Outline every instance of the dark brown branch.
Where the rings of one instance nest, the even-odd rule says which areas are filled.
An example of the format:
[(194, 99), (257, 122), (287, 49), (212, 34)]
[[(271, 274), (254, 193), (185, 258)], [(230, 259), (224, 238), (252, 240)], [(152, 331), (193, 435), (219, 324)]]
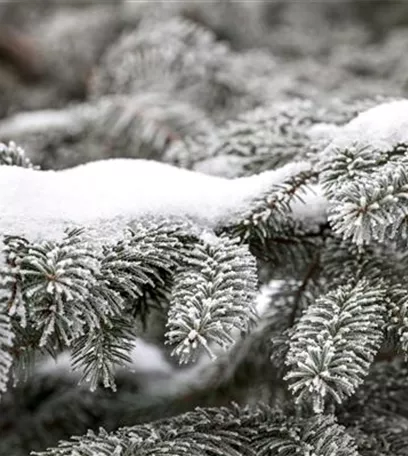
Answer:
[(294, 299), (294, 303), (293, 307), (292, 312), (289, 319), (289, 326), (292, 327), (295, 322), (296, 316), (298, 309), (300, 300), (306, 288), (310, 281), (315, 275), (318, 271), (320, 267), (320, 254), (316, 254), (312, 261), (309, 265), (307, 269), (304, 277), (301, 284), (295, 294)]

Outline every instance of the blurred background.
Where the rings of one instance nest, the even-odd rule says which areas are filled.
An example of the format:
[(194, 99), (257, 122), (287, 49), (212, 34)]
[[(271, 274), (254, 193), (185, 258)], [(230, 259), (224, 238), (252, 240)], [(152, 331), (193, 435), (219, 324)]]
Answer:
[(25, 148), (34, 163), (45, 168), (63, 168), (94, 159), (112, 156), (126, 156), (162, 159), (164, 151), (177, 140), (206, 131), (248, 109), (294, 99), (306, 99), (326, 104), (329, 98), (349, 105), (351, 100), (367, 100), (380, 96), (395, 97), (404, 96), (407, 90), (408, 2), (383, 0), (333, 0), (165, 1), (37, 0), (33, 1), (8, 0), (0, 2), (0, 141), (13, 140)]

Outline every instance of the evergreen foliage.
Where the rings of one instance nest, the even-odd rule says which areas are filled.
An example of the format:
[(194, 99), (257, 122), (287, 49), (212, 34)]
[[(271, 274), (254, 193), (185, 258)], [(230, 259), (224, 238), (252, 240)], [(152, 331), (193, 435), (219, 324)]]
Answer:
[(16, 166), (31, 168), (34, 166), (29, 159), (25, 155), (25, 151), (20, 147), (18, 147), (15, 143), (11, 142), (7, 145), (1, 143), (1, 152), (0, 157), (1, 161), (1, 165)]
[(321, 297), (307, 309), (295, 326), (291, 339), (290, 349), (287, 358), (289, 369), (286, 379), (291, 382), (290, 387), (299, 400), (307, 400), (307, 395), (312, 398), (314, 409), (319, 412), (323, 410), (326, 399), (340, 402), (346, 397), (352, 394), (363, 380), (382, 342), (383, 315), (385, 310), (381, 304), (384, 298), (380, 286), (376, 288), (368, 283), (360, 282), (353, 287), (344, 286)]
[[(408, 456), (408, 202), (408, 111), (406, 71), (407, 5), (395, 5), (395, 14), (385, 13), (383, 0), (368, 6), (359, 2), (286, 2), (282, 1), (146, 2), (119, 1), (113, 5), (87, 0), (68, 6), (60, 0), (48, 0), (22, 8), (16, 0), (0, 6), (0, 18), (10, 26), (0, 34), (0, 235), (0, 454), (15, 456), (165, 456)], [(34, 197), (46, 189), (48, 193), (40, 205)]]

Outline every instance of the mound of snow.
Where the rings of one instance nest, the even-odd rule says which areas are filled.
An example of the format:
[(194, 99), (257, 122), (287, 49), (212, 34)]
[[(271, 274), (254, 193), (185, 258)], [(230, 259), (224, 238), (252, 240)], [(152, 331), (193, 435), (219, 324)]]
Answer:
[(288, 177), (305, 169), (308, 165), (301, 163), (290, 164), (278, 170), (264, 172), (258, 175), (235, 179), (228, 179), (194, 172), (153, 161), (132, 159), (112, 159), (90, 163), (66, 170), (56, 171), (44, 171), (6, 166), (0, 166), (0, 234), (24, 235), (28, 238), (48, 238), (59, 237), (67, 226), (111, 227), (114, 232), (121, 224), (147, 217), (184, 217), (204, 227), (211, 229), (224, 223), (247, 208), (253, 199)]

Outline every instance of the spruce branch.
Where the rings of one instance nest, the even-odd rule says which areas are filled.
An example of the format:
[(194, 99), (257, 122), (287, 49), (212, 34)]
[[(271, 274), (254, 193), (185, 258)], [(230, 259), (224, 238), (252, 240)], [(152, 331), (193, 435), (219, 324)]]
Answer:
[(188, 250), (187, 244), (190, 237), (187, 224), (179, 223), (169, 224), (162, 221), (147, 223), (133, 223), (125, 233), (124, 237), (116, 243), (103, 248), (103, 257), (101, 267), (101, 276), (109, 289), (113, 290), (121, 296), (132, 310), (133, 314), (139, 316), (144, 320), (147, 311), (144, 298), (151, 293), (158, 293), (168, 285), (169, 277), (173, 275), (174, 271), (179, 265), (180, 259)]
[[(408, 205), (408, 101), (376, 96), (406, 94), (407, 63), (403, 61), (408, 33), (403, 28), (407, 6), (383, 15), (386, 1), (379, 0), (378, 8), (346, 7), (340, 2), (230, 1), (141, 2), (121, 1), (119, 5), (101, 5), (99, 0), (77, 0), (71, 6), (60, 0), (45, 0), (25, 8), (16, 0), (0, 5), (0, 18), (32, 33), (36, 49), (43, 50), (38, 84), (25, 84), (15, 73), (34, 79), (37, 66), (24, 42), (0, 31), (0, 57), (9, 62), (0, 72), (0, 155), (0, 454), (26, 456), (32, 450), (56, 456), (407, 456), (408, 440), (407, 362), (408, 354)], [(160, 343), (152, 352), (139, 338)]]
[(289, 387), (295, 395), (297, 402), (312, 403), (315, 412), (321, 412), (331, 400), (339, 404), (347, 397), (354, 393), (365, 377), (382, 342), (385, 310), (384, 305), (384, 292), (379, 285), (375, 286), (370, 282), (362, 280), (353, 286), (349, 285), (341, 286), (318, 299), (314, 305), (310, 306), (295, 327), (291, 340), (290, 347), (286, 360), (289, 370), (285, 377), (289, 382)]
[(215, 357), (211, 345), (216, 344), (225, 349), (235, 341), (231, 332), (235, 329), (244, 334), (248, 332), (255, 318), (254, 300), (257, 281), (255, 260), (250, 254), (246, 246), (239, 245), (238, 240), (225, 238), (212, 239), (209, 243), (197, 244), (188, 256), (186, 266), (176, 275), (168, 317), (167, 332), (168, 343), (174, 346), (173, 352), (183, 363), (195, 358), (201, 348), (205, 349), (211, 357)]
[(140, 91), (148, 84), (149, 87), (164, 87), (168, 89), (182, 87), (182, 83), (191, 83), (191, 78), (201, 73), (207, 60), (215, 57), (210, 55), (210, 51), (223, 56), (226, 52), (225, 46), (221, 44), (215, 45), (215, 37), (210, 31), (188, 20), (175, 17), (166, 20), (142, 20), (139, 26), (135, 31), (125, 34), (107, 52), (93, 79), (91, 90), (94, 96), (110, 93), (130, 93)]
[(394, 223), (398, 225), (405, 219), (408, 210), (406, 203), (408, 196), (408, 176), (404, 167), (393, 167), (378, 178), (372, 177), (369, 182), (361, 184), (350, 184), (342, 191), (338, 191), (333, 203), (329, 219), (335, 231), (347, 239), (349, 238), (358, 245), (375, 241), (384, 242), (387, 235), (395, 234), (394, 230), (390, 229)]
[(314, 454), (318, 455), (331, 454), (338, 456), (359, 456), (356, 444), (343, 426), (339, 425), (333, 415), (323, 415), (301, 420), (294, 418), (289, 418), (289, 420), (284, 416), (279, 417), (276, 422), (267, 426), (267, 433), (263, 436), (261, 431), (259, 436), (256, 440), (256, 445), (257, 455), (278, 454), (285, 456), (290, 456), (296, 454)]
[(327, 157), (323, 157), (322, 162), (321, 182), (325, 190), (330, 196), (334, 196), (337, 191), (347, 187), (350, 183), (355, 183), (379, 174), (381, 169), (389, 163), (393, 165), (407, 162), (407, 149), (408, 145), (404, 143), (398, 143), (388, 150), (386, 149), (375, 148), (369, 145), (362, 145), (356, 142), (350, 146), (342, 148), (336, 146)]
[(366, 111), (343, 127), (343, 131), (324, 151), (320, 176), (320, 181), (329, 199), (329, 218), (335, 231), (346, 239), (350, 239), (358, 245), (374, 242), (399, 241), (396, 237), (399, 233), (402, 222), (406, 218), (407, 208), (407, 141), (405, 134), (406, 102), (402, 100), (383, 104)]
[(34, 166), (29, 159), (25, 156), (25, 152), (22, 148), (18, 146), (12, 141), (7, 144), (0, 143), (0, 165), (17, 166), (28, 168), (34, 168)]
[(12, 140), (24, 145), (33, 161), (44, 169), (61, 169), (104, 158), (125, 157), (155, 159), (160, 159), (170, 145), (174, 142), (188, 136), (194, 137), (210, 130), (213, 124), (203, 111), (187, 101), (180, 100), (170, 94), (150, 90), (146, 92), (129, 95), (110, 95), (97, 100), (74, 104), (66, 109), (58, 109), (20, 113), (0, 122), (0, 141)]
[(351, 422), (366, 412), (370, 412), (377, 415), (397, 415), (403, 417), (408, 418), (408, 403), (407, 399), (408, 383), (407, 377), (408, 371), (408, 365), (400, 359), (395, 359), (391, 361), (385, 361), (374, 363), (371, 367), (369, 374), (365, 380), (364, 384), (359, 387), (354, 395), (345, 402), (340, 410), (340, 419), (344, 422)]
[(102, 430), (97, 434), (90, 432), (85, 436), (75, 438), (68, 442), (61, 442), (59, 447), (35, 454), (39, 456), (66, 456), (78, 453), (91, 456), (99, 454), (139, 455), (150, 454), (178, 456), (184, 454), (206, 456), (266, 455), (273, 451), (286, 456), (297, 454), (312, 454), (342, 456), (357, 456), (358, 452), (352, 437), (348, 435), (343, 426), (338, 425), (333, 415), (300, 419), (293, 417), (286, 417), (281, 411), (260, 405), (254, 408), (233, 406), (228, 408), (200, 409), (173, 418), (139, 426), (124, 428), (112, 434)]
[(77, 338), (73, 344), (72, 357), (72, 362), (73, 368), (83, 372), (81, 381), (89, 383), (91, 391), (95, 390), (102, 379), (104, 388), (110, 388), (114, 391), (116, 390), (115, 375), (118, 365), (123, 365), (131, 362), (130, 353), (135, 335), (135, 322), (127, 317), (114, 317), (90, 333)]
[[(202, 157), (200, 161), (195, 164), (194, 168), (200, 170), (208, 170), (234, 177), (259, 173), (266, 170), (278, 168), (288, 163), (305, 159), (311, 148), (311, 139), (306, 133), (311, 124), (318, 121), (319, 115), (312, 109), (317, 107), (309, 102), (295, 102), (288, 103), (278, 103), (267, 108), (261, 107), (242, 113), (236, 120), (228, 121), (212, 135), (208, 139), (205, 149), (207, 157)], [(196, 160), (201, 157), (191, 157)]]
[(379, 415), (367, 411), (361, 418), (347, 428), (350, 435), (353, 436), (359, 448), (361, 455), (366, 456), (376, 455), (383, 456), (406, 456), (408, 445), (408, 419), (399, 416)]
[(5, 304), (13, 319), (17, 337), (14, 351), (20, 356), (21, 350), (42, 348), (54, 353), (68, 346), (73, 346), (74, 368), (82, 371), (85, 379), (91, 382), (93, 389), (101, 378), (106, 386), (114, 387), (114, 376), (116, 367), (129, 361), (128, 354), (136, 325), (135, 317), (146, 318), (146, 297), (151, 296), (168, 286), (170, 278), (188, 250), (186, 246), (193, 238), (186, 223), (153, 222), (149, 224), (133, 223), (118, 241), (99, 245), (96, 241), (91, 241), (88, 233), (81, 229), (69, 230), (61, 241), (30, 242), (23, 238), (12, 236), (5, 237), (5, 250), (6, 264), (3, 268)]
[[(391, 356), (397, 356), (400, 352), (407, 354), (407, 321), (406, 317), (407, 311), (407, 288), (405, 284), (405, 270), (403, 258), (396, 245), (373, 244), (368, 246), (357, 246), (353, 243), (333, 238), (328, 238), (325, 247), (322, 251), (322, 263), (328, 283), (339, 284), (352, 280), (367, 279), (373, 283), (379, 282), (384, 283), (384, 304), (386, 309), (385, 320), (385, 334), (391, 344)], [(344, 272), (339, 275), (338, 264), (342, 264)]]
[(8, 385), (8, 381), (13, 362), (13, 358), (10, 352), (13, 345), (14, 339), (14, 332), (12, 326), (10, 317), (3, 310), (0, 314), (0, 393), (4, 393), (7, 389)]
[(282, 183), (272, 186), (267, 193), (255, 198), (250, 208), (244, 213), (239, 215), (240, 221), (226, 230), (230, 234), (238, 237), (245, 241), (257, 243), (265, 244), (267, 239), (275, 233), (280, 233), (291, 228), (295, 225), (291, 217), (291, 204), (297, 201), (302, 202), (302, 193), (304, 194), (310, 182), (318, 174), (305, 164), (304, 169), (300, 169), (298, 173), (286, 178)]
[(325, 288), (324, 280), (320, 275), (321, 264), (320, 263), (320, 252), (316, 252), (306, 261), (302, 271), (303, 276), (298, 280), (289, 280), (281, 283), (279, 287), (271, 293), (270, 301), (271, 299), (270, 308), (267, 312), (265, 318), (271, 321), (270, 342), (272, 347), (271, 352), (271, 360), (279, 370), (282, 376), (285, 371), (285, 367), (284, 363), (289, 351), (291, 338), (296, 327), (295, 325), (303, 313), (314, 303), (318, 296)]
[[(62, 346), (70, 345), (71, 341), (81, 333), (86, 325), (92, 328), (98, 326), (101, 308), (91, 298), (91, 288), (97, 284), (96, 277), (98, 270), (98, 261), (91, 247), (82, 242), (80, 230), (74, 230), (67, 233), (66, 237), (61, 243), (45, 242), (34, 244), (25, 244), (22, 239), (9, 238), (5, 239), (6, 246), (12, 243), (12, 247), (18, 250), (15, 272), (32, 328), (38, 332), (39, 346), (45, 346), (53, 340)], [(24, 249), (18, 248), (24, 244)]]

